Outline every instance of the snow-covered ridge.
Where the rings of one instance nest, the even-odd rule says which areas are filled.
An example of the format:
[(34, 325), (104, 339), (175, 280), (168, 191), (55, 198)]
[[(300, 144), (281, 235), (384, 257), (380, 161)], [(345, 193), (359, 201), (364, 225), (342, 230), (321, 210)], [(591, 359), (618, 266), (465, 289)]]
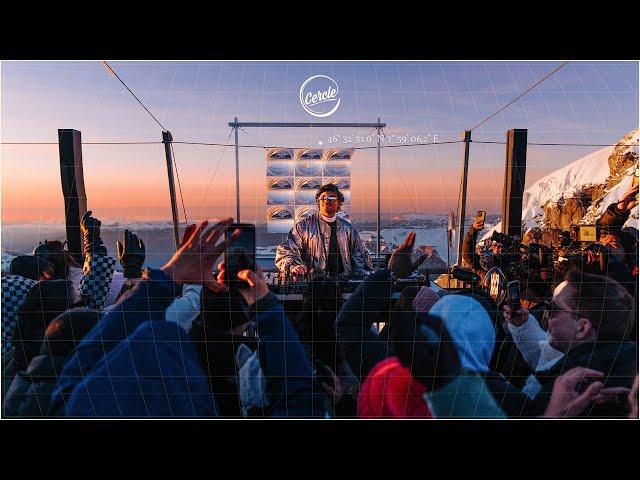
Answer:
[[(602, 148), (563, 167), (538, 180), (524, 191), (522, 218), (524, 229), (548, 226), (543, 223), (546, 206), (558, 204), (560, 209), (563, 201), (577, 197), (584, 197), (584, 192), (596, 186), (604, 193), (599, 197), (594, 199), (579, 223), (592, 224), (598, 219), (610, 204), (620, 199), (631, 186), (634, 172), (637, 168), (638, 148), (640, 130), (636, 129), (623, 137), (618, 145)], [(616, 161), (628, 154), (635, 155), (635, 165), (627, 168), (621, 172), (611, 170)], [(627, 226), (638, 227), (638, 207), (632, 210)], [(485, 233), (481, 239), (488, 238), (492, 232), (501, 228), (501, 221)]]

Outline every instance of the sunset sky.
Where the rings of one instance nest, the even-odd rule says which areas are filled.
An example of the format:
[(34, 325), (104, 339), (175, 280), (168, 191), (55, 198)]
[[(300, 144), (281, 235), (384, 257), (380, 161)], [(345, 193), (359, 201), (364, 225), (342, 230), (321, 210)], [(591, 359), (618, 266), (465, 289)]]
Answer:
[[(311, 75), (330, 75), (339, 84), (340, 107), (328, 122), (375, 122), (378, 116), (387, 124), (386, 135), (436, 135), (439, 142), (459, 140), (462, 132), (498, 109), (562, 62), (180, 62), (111, 62), (113, 68), (178, 141), (234, 143), (228, 123), (236, 116), (242, 121), (313, 122), (297, 99), (300, 86)], [(99, 61), (71, 62), (1, 62), (1, 142), (57, 142), (57, 128), (80, 129), (84, 142), (161, 141), (161, 129), (114, 77), (108, 75)], [(638, 62), (572, 62), (533, 91), (473, 133), (473, 140), (504, 142), (507, 129), (526, 128), (532, 143), (614, 143), (638, 125)], [(163, 145), (84, 145), (84, 174), (89, 206), (103, 221), (170, 220), (170, 211)], [(463, 144), (384, 149), (382, 153), (382, 206), (384, 218), (404, 213), (444, 213), (456, 208)], [(57, 145), (2, 145), (2, 223), (8, 223), (64, 221)], [(173, 145), (189, 220), (235, 214), (234, 147)], [(468, 212), (478, 209), (499, 212), (505, 156), (504, 144), (471, 144)], [(264, 149), (243, 147), (240, 152), (243, 221), (264, 221), (266, 207)], [(240, 144), (316, 147), (331, 135), (363, 135), (370, 132), (311, 128), (294, 131), (282, 129), (248, 129), (240, 132)], [(376, 150), (361, 150), (355, 153), (352, 168), (352, 218), (375, 218)], [(527, 185), (558, 168), (601, 147), (528, 146)]]

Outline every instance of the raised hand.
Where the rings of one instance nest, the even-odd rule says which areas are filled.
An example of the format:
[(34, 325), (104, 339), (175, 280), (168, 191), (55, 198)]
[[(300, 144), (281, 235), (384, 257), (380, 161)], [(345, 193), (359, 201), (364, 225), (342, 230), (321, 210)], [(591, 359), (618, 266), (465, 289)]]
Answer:
[(250, 288), (244, 288), (238, 290), (243, 296), (249, 307), (266, 296), (269, 292), (269, 288), (264, 279), (263, 273), (258, 265), (256, 265), (256, 271), (254, 272), (250, 270), (241, 270), (238, 274), (238, 278), (247, 282)]
[(92, 217), (92, 211), (87, 211), (80, 220), (80, 228), (83, 238), (83, 251), (85, 255), (107, 255), (107, 251), (100, 237), (100, 232), (101, 222), (98, 218)]
[(227, 226), (233, 222), (233, 218), (228, 218), (210, 227), (208, 221), (204, 221), (196, 228), (191, 236), (161, 269), (172, 278), (176, 284), (199, 284), (204, 285), (214, 291), (221, 291), (227, 288), (214, 277), (214, 268), (216, 260), (223, 254), (225, 250), (239, 235), (240, 231), (236, 230), (229, 239), (218, 244), (216, 243), (224, 233)]
[(474, 221), (473, 225), (472, 223), (472, 228), (477, 231), (480, 231), (484, 229), (484, 226), (485, 222), (483, 221)]
[(144, 243), (137, 235), (125, 228), (124, 235), (124, 245), (119, 241), (116, 242), (116, 252), (118, 259), (123, 267), (123, 271), (124, 277), (129, 279), (140, 278), (142, 274), (142, 266), (145, 260), (145, 251), (146, 251)]
[(400, 246), (393, 253), (389, 261), (389, 267), (397, 277), (404, 277), (408, 276), (415, 271), (422, 262), (427, 258), (426, 254), (421, 255), (415, 263), (411, 259), (415, 242), (416, 235), (415, 232), (409, 232), (406, 238)]
[(639, 187), (637, 184), (635, 187), (631, 187), (630, 189), (626, 191), (624, 195), (617, 205), (618, 210), (632, 210), (637, 204), (638, 206), (638, 201), (635, 196), (639, 193)]
[[(242, 270), (238, 272), (238, 278), (245, 281), (249, 287), (237, 289), (243, 297), (249, 306), (263, 298), (269, 293), (269, 289), (267, 285), (262, 271), (259, 265), (256, 265), (256, 271), (254, 272), (250, 270)], [(219, 273), (217, 275), (217, 280), (219, 284), (223, 284), (225, 276), (225, 262), (223, 261), (218, 264)]]
[(588, 378), (600, 379), (605, 375), (601, 372), (581, 367), (577, 367), (568, 371), (564, 374), (556, 379), (550, 400), (545, 413), (545, 417), (550, 417), (554, 418), (563, 417), (574, 417), (579, 415), (585, 411), (599, 396), (603, 388), (603, 383), (600, 381), (594, 381), (585, 389), (583, 393), (578, 393), (579, 386)]

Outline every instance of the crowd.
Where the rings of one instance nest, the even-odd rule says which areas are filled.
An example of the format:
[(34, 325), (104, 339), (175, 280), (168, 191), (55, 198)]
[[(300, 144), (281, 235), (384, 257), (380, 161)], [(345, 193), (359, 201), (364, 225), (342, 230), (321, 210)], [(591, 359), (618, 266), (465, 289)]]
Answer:
[[(415, 272), (422, 259), (414, 260), (415, 233), (411, 232), (391, 256), (386, 267), (371, 273), (345, 301), (337, 282), (328, 277), (311, 280), (300, 312), (288, 313), (264, 280), (259, 268), (238, 273), (248, 287), (232, 290), (224, 283), (225, 266), (221, 256), (235, 237), (223, 238), (231, 218), (210, 226), (207, 221), (188, 227), (180, 247), (162, 269), (145, 268), (145, 243), (128, 229), (115, 251), (122, 270), (116, 272), (116, 259), (109, 257), (100, 235), (101, 222), (88, 211), (81, 220), (84, 261), (82, 265), (57, 242), (41, 242), (30, 255), (16, 257), (2, 280), (2, 417), (193, 417), (414, 418), (497, 418), (638, 417), (637, 323), (638, 296), (637, 239), (622, 227), (636, 203), (637, 186), (606, 211), (599, 224), (607, 229), (598, 244), (607, 252), (607, 268), (596, 272), (589, 267), (596, 261), (586, 251), (583, 262), (548, 265), (531, 261), (523, 284), (519, 308), (496, 302), (479, 286), (455, 291), (437, 291), (429, 287), (407, 287), (398, 301), (391, 300), (395, 280)], [(481, 275), (503, 261), (498, 245), (476, 250), (476, 238), (483, 225), (474, 223), (464, 242), (464, 261)]]

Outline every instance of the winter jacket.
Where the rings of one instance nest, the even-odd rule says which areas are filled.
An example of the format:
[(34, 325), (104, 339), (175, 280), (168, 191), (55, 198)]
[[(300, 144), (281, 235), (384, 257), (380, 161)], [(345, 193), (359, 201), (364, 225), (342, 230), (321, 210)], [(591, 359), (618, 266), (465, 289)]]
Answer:
[[(543, 415), (550, 399), (555, 380), (560, 376), (575, 367), (583, 367), (596, 370), (604, 373), (603, 383), (605, 388), (616, 387), (625, 387), (630, 389), (638, 372), (637, 344), (633, 342), (597, 342), (581, 344), (573, 348), (551, 366), (543, 370), (535, 372), (536, 380), (541, 384), (541, 389), (534, 399), (534, 407), (528, 410), (531, 414)], [(627, 417), (627, 405), (603, 404), (594, 404), (581, 415), (584, 416), (607, 417)]]
[(215, 331), (209, 328), (205, 331), (201, 322), (195, 321), (189, 335), (198, 351), (201, 364), (208, 376), (210, 385), (215, 397), (221, 416), (230, 417), (237, 417), (242, 416), (242, 408), (238, 390), (238, 368), (236, 364), (236, 358), (239, 347), (243, 346), (253, 351), (257, 350), (257, 342), (255, 338)]
[(360, 389), (357, 408), (357, 415), (361, 418), (431, 418), (432, 415), (423, 396), (426, 391), (425, 386), (413, 378), (409, 369), (402, 364), (397, 357), (392, 356), (381, 361), (374, 367)]
[(15, 366), (16, 371), (26, 370), (33, 358), (39, 355), (45, 332), (49, 324), (59, 315), (71, 308), (82, 304), (80, 295), (77, 288), (71, 281), (60, 278), (52, 280), (47, 280), (39, 282), (31, 289), (19, 310), (14, 336)]
[(64, 356), (39, 355), (33, 358), (26, 371), (17, 372), (6, 394), (3, 398), (3, 417), (46, 417), (52, 393), (57, 385), (57, 378), (63, 367), (66, 360)]
[(491, 391), (496, 403), (501, 409), (514, 415), (520, 415), (528, 406), (529, 398), (499, 373), (491, 371), (489, 367), (495, 345), (496, 334), (494, 325), (488, 313), (478, 300), (464, 295), (446, 295), (431, 308), (430, 314), (441, 319), (455, 344), (462, 369), (468, 372), (473, 372), (482, 376), (487, 387)]
[(424, 398), (430, 410), (435, 418), (487, 418), (504, 419), (506, 415), (496, 402), (495, 397), (488, 385), (486, 377), (472, 372), (465, 371), (461, 375), (437, 390), (426, 392)]
[(369, 275), (344, 304), (338, 314), (336, 322), (337, 336), (343, 354), (352, 371), (361, 382), (365, 379), (376, 364), (393, 354), (389, 344), (372, 331), (371, 327), (381, 311), (389, 305), (392, 292), (391, 269), (382, 269)]
[(310, 363), (297, 334), (290, 323), (281, 303), (273, 293), (269, 294), (252, 305), (249, 311), (250, 319), (256, 322), (258, 341), (258, 356), (261, 370), (265, 380), (265, 388), (268, 405), (265, 409), (265, 415), (273, 417), (323, 417), (325, 413), (321, 406), (321, 402), (314, 402), (312, 397), (322, 395), (319, 387), (315, 384)]
[[(327, 268), (327, 256), (330, 246), (331, 227), (321, 218), (319, 213), (315, 213), (297, 223), (289, 233), (284, 243), (277, 248), (275, 262), (280, 271), (285, 272), (298, 265), (305, 265), (309, 272), (324, 272)], [(343, 274), (348, 275), (352, 273), (363, 273), (372, 268), (371, 261), (367, 252), (357, 231), (347, 220), (337, 217), (337, 238), (344, 269)]]
[(105, 315), (84, 338), (68, 361), (59, 377), (58, 387), (53, 392), (49, 413), (55, 416), (123, 416), (127, 417), (202, 416), (217, 415), (217, 408), (209, 387), (207, 375), (200, 365), (196, 350), (185, 331), (174, 323), (165, 321), (165, 310), (175, 297), (178, 288), (163, 271), (149, 270), (146, 278), (121, 297), (116, 307)]
[(199, 362), (195, 347), (184, 330), (174, 323), (163, 321), (146, 321), (129, 336), (105, 356), (104, 360), (85, 376), (67, 398), (65, 411), (68, 416), (83, 417), (103, 416), (110, 417), (199, 417), (218, 416), (218, 409), (208, 383), (208, 377)]
[(1, 323), (1, 350), (3, 354), (13, 348), (12, 341), (15, 332), (18, 315), (18, 311), (25, 301), (29, 292), (38, 282), (18, 275), (8, 275), (1, 278), (2, 297), (1, 312), (2, 316)]
[[(549, 334), (540, 327), (534, 316), (518, 327), (507, 324), (519, 349), (528, 363), (535, 370), (533, 375), (528, 379), (523, 391), (534, 400), (530, 405), (529, 415), (542, 415), (548, 403), (556, 378), (576, 366), (580, 366), (600, 371), (605, 374), (605, 386), (623, 386), (630, 387), (636, 374), (637, 356), (635, 342), (603, 342), (582, 344), (570, 350), (566, 355), (550, 346), (548, 342)], [(586, 415), (616, 416), (616, 411), (609, 406), (599, 406), (589, 410)], [(625, 416), (618, 411), (617, 416)]]
[(15, 349), (11, 348), (1, 354), (1, 358), (2, 370), (1, 372), (2, 398), (4, 398), (13, 380), (14, 376), (16, 372), (15, 365)]

